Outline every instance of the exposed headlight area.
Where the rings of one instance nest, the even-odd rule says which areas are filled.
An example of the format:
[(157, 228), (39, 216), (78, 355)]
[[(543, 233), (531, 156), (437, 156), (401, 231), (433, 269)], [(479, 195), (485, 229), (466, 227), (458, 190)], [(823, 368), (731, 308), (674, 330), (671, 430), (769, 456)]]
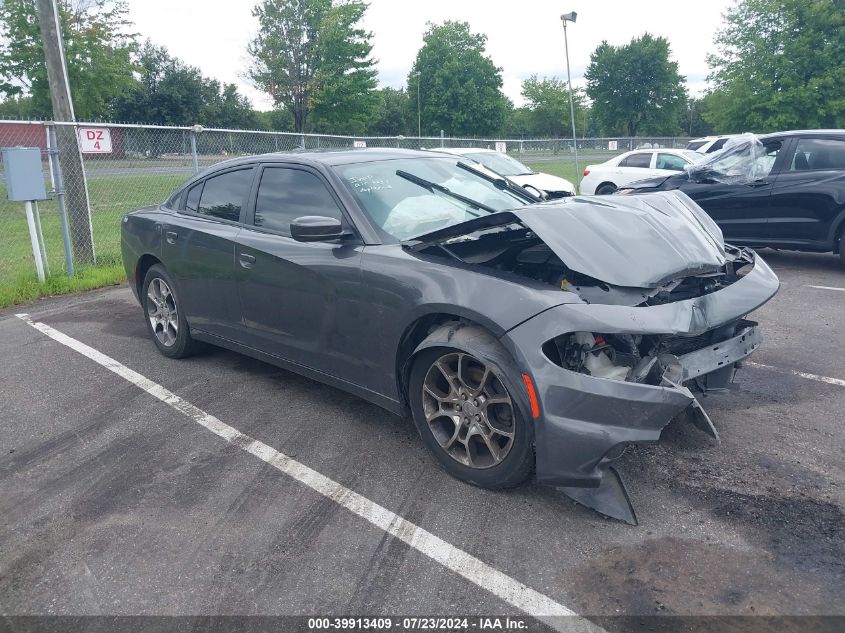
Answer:
[(697, 385), (702, 391), (724, 388), (725, 384), (707, 383), (705, 374), (731, 367), (738, 361), (752, 353), (759, 343), (759, 335), (756, 322), (741, 319), (695, 336), (622, 334), (606, 334), (587, 332), (568, 333), (547, 341), (542, 347), (543, 354), (553, 363), (564, 369), (593, 377), (659, 386), (676, 385), (701, 377)]

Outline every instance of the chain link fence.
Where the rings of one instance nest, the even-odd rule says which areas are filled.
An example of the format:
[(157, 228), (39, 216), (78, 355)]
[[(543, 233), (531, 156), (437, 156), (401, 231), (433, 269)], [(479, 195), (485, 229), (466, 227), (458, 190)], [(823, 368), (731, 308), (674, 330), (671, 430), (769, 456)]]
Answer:
[[(366, 147), (420, 149), (435, 149), (439, 147), (481, 147), (503, 151), (527, 163), (574, 160), (575, 148), (572, 139), (481, 139), (438, 137), (361, 137), (179, 127), (147, 126), (100, 123), (60, 123), (0, 121), (0, 147), (36, 147), (41, 148), (46, 187), (51, 199), (38, 202), (45, 266), (51, 275), (68, 274), (69, 267), (114, 266), (120, 263), (120, 218), (128, 211), (161, 202), (179, 185), (199, 171), (230, 157), (265, 153)], [(0, 231), (3, 247), (0, 251), (0, 295), (6, 287), (35, 280), (34, 259), (23, 204), (6, 200), (4, 169), (0, 161)], [(689, 139), (669, 137), (639, 138), (578, 138), (577, 143), (580, 165), (602, 161), (630, 149), (659, 147), (684, 148)], [(62, 229), (62, 208), (66, 211), (69, 244), (73, 259), (66, 258)]]

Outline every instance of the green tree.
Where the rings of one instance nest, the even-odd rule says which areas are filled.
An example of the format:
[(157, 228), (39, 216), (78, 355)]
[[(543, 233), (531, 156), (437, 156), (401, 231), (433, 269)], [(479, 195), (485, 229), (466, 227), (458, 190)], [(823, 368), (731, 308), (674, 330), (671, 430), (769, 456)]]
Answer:
[(585, 76), (587, 80), (587, 94), (592, 102), (592, 115), (604, 134), (625, 134), (633, 137), (639, 134), (674, 134), (680, 131), (679, 125), (683, 111), (687, 105), (687, 95), (683, 76), (679, 75), (677, 62), (671, 61), (668, 40), (647, 33), (618, 48), (603, 41), (592, 54)]
[[(487, 36), (471, 33), (467, 23), (448, 21), (440, 25), (430, 24), (423, 38), (424, 44), (418, 52), (408, 80), (408, 94), (416, 95), (418, 81), (420, 86), (423, 134), (437, 134), (441, 129), (453, 136), (477, 136), (493, 134), (503, 126), (509, 103), (501, 91), (502, 83), (501, 71), (485, 53)], [(412, 109), (416, 116), (416, 100), (411, 99)]]
[[(533, 75), (522, 82), (522, 95), (531, 114), (531, 134), (540, 137), (571, 137), (572, 132), (568, 85), (565, 81), (555, 78), (538, 79), (537, 75)], [(573, 101), (576, 125), (576, 132), (579, 137), (584, 137), (587, 118), (586, 98), (583, 91), (575, 89), (573, 93)]]
[(737, 132), (751, 130), (762, 132), (794, 128), (845, 128), (845, 6), (835, 0), (741, 0), (725, 14), (725, 27), (717, 33), (715, 40), (718, 52), (708, 58), (713, 89), (708, 99), (709, 107), (705, 117), (719, 132)]
[(256, 85), (270, 95), (275, 105), (293, 112), (295, 131), (308, 131), (309, 117), (313, 112), (314, 126), (322, 130), (358, 132), (366, 128), (377, 114), (378, 99), (374, 92), (376, 87), (374, 62), (371, 58), (371, 34), (358, 27), (368, 5), (360, 0), (263, 0), (253, 11), (259, 22), (259, 33), (247, 47), (254, 60), (248, 74)]
[[(133, 67), (130, 57), (135, 47), (135, 34), (130, 32), (131, 24), (127, 17), (128, 10), (125, 2), (118, 0), (61, 0), (58, 6), (75, 115), (78, 119), (87, 120), (109, 117), (112, 100), (132, 90), (135, 82), (132, 75)], [(30, 96), (32, 100), (32, 115), (49, 119), (52, 109), (40, 30), (34, 0), (3, 0), (0, 4), (0, 94), (7, 96)]]
[(376, 91), (380, 100), (378, 114), (369, 131), (375, 135), (391, 136), (406, 135), (417, 135), (416, 120), (413, 116), (408, 92), (403, 89), (395, 89), (387, 87)]
[(525, 106), (509, 109), (505, 116), (505, 121), (502, 127), (502, 135), (508, 138), (528, 138), (534, 136), (534, 122), (531, 110)]
[(294, 128), (293, 114), (289, 110), (282, 108), (278, 108), (268, 111), (259, 111), (255, 112), (258, 129), (266, 130), (291, 132)]
[(705, 136), (713, 134), (713, 128), (705, 119), (709, 110), (710, 104), (708, 96), (703, 97), (693, 97), (688, 99), (687, 105), (687, 109), (683, 112), (680, 124), (682, 129), (682, 133), (691, 137), (696, 137)]
[(203, 77), (199, 69), (171, 56), (165, 47), (157, 46), (148, 40), (139, 49), (137, 60), (137, 81), (132, 91), (115, 99), (112, 109), (116, 120), (163, 125), (191, 125), (198, 123), (208, 127), (248, 128), (257, 126), (257, 119), (250, 103), (246, 97), (240, 94), (234, 84), (221, 85), (217, 80)]

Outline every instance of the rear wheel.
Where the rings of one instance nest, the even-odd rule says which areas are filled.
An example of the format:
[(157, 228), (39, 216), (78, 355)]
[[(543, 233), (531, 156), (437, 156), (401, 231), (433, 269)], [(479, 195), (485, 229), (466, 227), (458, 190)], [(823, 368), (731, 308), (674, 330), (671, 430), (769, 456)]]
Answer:
[(156, 346), (163, 355), (173, 358), (183, 358), (197, 351), (198, 345), (192, 338), (171, 279), (163, 266), (156, 264), (149, 269), (142, 286), (141, 301), (144, 309), (148, 331)]
[(534, 456), (531, 432), (525, 418), (506, 385), (507, 379), (495, 364), (480, 353), (449, 347), (436, 347), (423, 350), (418, 354), (411, 371), (409, 383), (409, 399), (415, 424), (425, 444), (446, 471), (457, 478), (482, 487), (496, 489), (516, 486), (526, 480), (533, 470)]
[(614, 193), (618, 189), (615, 185), (611, 183), (604, 183), (598, 187), (596, 191), (596, 195), (609, 195)]

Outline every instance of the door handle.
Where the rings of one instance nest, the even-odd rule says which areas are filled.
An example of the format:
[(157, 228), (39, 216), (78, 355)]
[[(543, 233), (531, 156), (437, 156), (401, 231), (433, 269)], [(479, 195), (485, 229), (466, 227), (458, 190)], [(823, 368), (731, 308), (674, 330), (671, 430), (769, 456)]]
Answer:
[(175, 244), (177, 240), (178, 236), (178, 234), (174, 231), (167, 231), (165, 234), (165, 238), (168, 243), (171, 244)]
[(240, 265), (244, 268), (249, 269), (253, 267), (256, 261), (255, 256), (245, 253), (239, 253), (239, 259)]

